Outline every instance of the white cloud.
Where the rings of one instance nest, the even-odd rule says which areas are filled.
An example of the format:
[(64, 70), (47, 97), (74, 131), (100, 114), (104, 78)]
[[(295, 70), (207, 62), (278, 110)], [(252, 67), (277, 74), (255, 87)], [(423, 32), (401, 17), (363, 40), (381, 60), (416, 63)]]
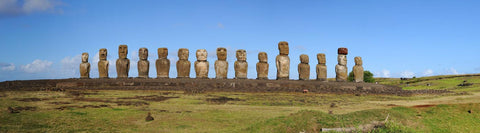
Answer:
[(429, 69), (428, 69), (423, 72), (423, 76), (432, 76), (433, 74), (433, 70)]
[(15, 65), (12, 63), (8, 63), (10, 64), (0, 64), (2, 72), (3, 71), (11, 71), (15, 70)]
[(400, 73), (401, 77), (410, 78), (415, 76), (415, 73), (410, 71), (404, 71)]
[(390, 71), (385, 69), (384, 69), (380, 72), (374, 72), (374, 75), (377, 77), (387, 77), (387, 78), (391, 76), (390, 73)]
[(35, 60), (31, 63), (30, 64), (22, 65), (21, 68), (22, 70), (28, 73), (35, 73), (47, 70), (53, 63), (53, 62), (45, 60), (41, 60), (37, 59)]
[(62, 59), (60, 63), (61, 63), (61, 68), (60, 72), (62, 76), (69, 77), (75, 77), (79, 75), (79, 65), (81, 62), (81, 54), (80, 54), (73, 57), (68, 56)]
[(55, 8), (62, 4), (63, 3), (58, 0), (0, 0), (0, 16), (14, 16), (28, 14), (36, 12), (46, 12), (57, 13), (61, 13), (62, 11), (61, 9), (57, 9)]
[(455, 75), (459, 74), (456, 69), (452, 68), (448, 68), (450, 69), (446, 69), (444, 73), (446, 75), (453, 75), (451, 74)]

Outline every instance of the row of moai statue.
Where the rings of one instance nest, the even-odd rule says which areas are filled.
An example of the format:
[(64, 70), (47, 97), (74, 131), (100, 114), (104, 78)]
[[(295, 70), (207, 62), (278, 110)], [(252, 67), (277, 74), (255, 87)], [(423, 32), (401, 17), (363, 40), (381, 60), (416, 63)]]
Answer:
[[(278, 43), (278, 48), (280, 53), (276, 58), (277, 80), (288, 80), (289, 78), (290, 63), (288, 42), (283, 41)], [(116, 62), (117, 78), (128, 78), (128, 74), (130, 66), (130, 61), (127, 57), (128, 51), (127, 45), (120, 45), (118, 51), (119, 58)], [(156, 66), (157, 78), (169, 78), (170, 64), (170, 60), (167, 59), (168, 53), (168, 48), (158, 48), (158, 58), (155, 64)], [(227, 79), (228, 66), (227, 57), (227, 49), (221, 47), (216, 50), (218, 60), (216, 60), (214, 66), (216, 75), (215, 79)], [(178, 52), (179, 59), (176, 63), (177, 73), (177, 78), (189, 78), (191, 64), (189, 60), (189, 49), (181, 48)], [(196, 51), (197, 62), (196, 60), (194, 63), (196, 78), (208, 78), (209, 68), (209, 63), (207, 60), (207, 51), (204, 49), (200, 49)], [(338, 48), (338, 63), (335, 68), (336, 74), (336, 81), (343, 82), (347, 81), (348, 74), (347, 61), (346, 55), (348, 54), (348, 48)], [(246, 61), (246, 51), (242, 49), (236, 51), (236, 56), (237, 60), (234, 63), (235, 79), (247, 79), (248, 64)], [(139, 48), (139, 60), (137, 64), (139, 78), (148, 78), (149, 71), (148, 50), (147, 48)], [(261, 51), (258, 55), (259, 62), (256, 65), (257, 75), (257, 79), (268, 79), (269, 66), (267, 53)], [(103, 48), (99, 50), (99, 59), (98, 64), (99, 78), (108, 78), (108, 69), (109, 63), (107, 60), (107, 49)], [(309, 80), (310, 76), (310, 68), (308, 55), (303, 54), (299, 56), (301, 61), (298, 65), (299, 80)], [(316, 66), (317, 80), (322, 81), (327, 81), (327, 71), (325, 54), (319, 53), (317, 56), (318, 63)], [(363, 70), (361, 57), (355, 57), (355, 65), (353, 69), (354, 77), (354, 82), (363, 82)], [(90, 66), (88, 62), (88, 53), (82, 53), (82, 62), (80, 65), (80, 72), (81, 78), (89, 78)]]

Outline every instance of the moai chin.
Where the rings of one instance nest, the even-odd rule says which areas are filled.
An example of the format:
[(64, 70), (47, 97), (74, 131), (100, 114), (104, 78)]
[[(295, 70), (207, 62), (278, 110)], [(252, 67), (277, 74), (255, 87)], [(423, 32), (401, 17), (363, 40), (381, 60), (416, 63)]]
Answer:
[(316, 66), (317, 80), (322, 81), (327, 81), (327, 72), (326, 61), (325, 54), (321, 53), (317, 54), (317, 56), (318, 64)]
[(289, 78), (290, 59), (288, 56), (289, 52), (288, 42), (282, 41), (278, 43), (278, 48), (280, 52), (280, 53), (276, 58), (277, 76), (277, 80), (280, 80), (284, 79), (288, 80)]
[(80, 78), (91, 78), (89, 77), (90, 69), (90, 63), (88, 62), (89, 54), (87, 53), (82, 53), (81, 60), (82, 58), (82, 63), (80, 65)]
[(310, 74), (310, 65), (307, 63), (309, 63), (309, 59), (308, 55), (302, 54), (301, 56), (300, 54), (300, 59), (301, 63), (298, 64), (298, 70), (299, 76), (299, 80), (309, 80)]
[(228, 62), (226, 61), (227, 55), (227, 49), (222, 47), (216, 49), (218, 50), (216, 51), (218, 60), (216, 60), (214, 64), (216, 76), (216, 79), (227, 79), (228, 67)]
[(99, 78), (107, 78), (109, 77), (108, 73), (109, 65), (109, 61), (107, 61), (107, 49), (103, 48), (99, 50), (99, 59), (98, 64)]
[(140, 59), (137, 63), (138, 73), (138, 77), (141, 78), (148, 78), (149, 70), (149, 61), (147, 60), (148, 58), (148, 49), (146, 48), (140, 48), (138, 53), (139, 55), (139, 59)]
[(158, 51), (158, 59), (156, 60), (156, 64), (157, 78), (168, 78), (169, 76), (170, 62), (171, 61), (167, 59), (168, 53), (168, 49), (166, 48), (158, 48), (157, 53)]
[(189, 78), (191, 65), (190, 61), (188, 61), (189, 55), (189, 50), (185, 48), (180, 48), (178, 52), (178, 55), (179, 59), (176, 64), (177, 70), (177, 78)]
[(196, 74), (196, 78), (208, 78), (209, 62), (207, 60), (208, 53), (207, 52), (205, 49), (199, 49), (196, 51), (196, 55), (197, 61), (194, 62), (194, 65)]
[(130, 65), (130, 61), (127, 57), (128, 52), (128, 48), (127, 45), (119, 45), (118, 51), (119, 59), (118, 58), (116, 62), (117, 78), (128, 78), (128, 76)]
[(240, 49), (236, 51), (236, 55), (237, 61), (236, 60), (234, 64), (235, 74), (235, 79), (247, 79), (247, 75), (248, 63), (246, 61), (246, 51), (242, 49)]
[(256, 65), (257, 75), (257, 79), (268, 79), (268, 73), (269, 69), (268, 58), (267, 53), (263, 52), (261, 52), (258, 54), (258, 58), (259, 62)]
[(355, 66), (353, 67), (354, 81), (357, 82), (363, 82), (364, 80), (364, 71), (362, 58), (357, 56), (357, 57), (354, 58), (355, 62)]
[(348, 54), (348, 50), (349, 49), (341, 47), (343, 48), (338, 48), (338, 58), (337, 56), (338, 63), (335, 68), (336, 74), (336, 81), (339, 82), (343, 82), (347, 81), (348, 73), (348, 69), (346, 65), (347, 65), (347, 59), (346, 55)]

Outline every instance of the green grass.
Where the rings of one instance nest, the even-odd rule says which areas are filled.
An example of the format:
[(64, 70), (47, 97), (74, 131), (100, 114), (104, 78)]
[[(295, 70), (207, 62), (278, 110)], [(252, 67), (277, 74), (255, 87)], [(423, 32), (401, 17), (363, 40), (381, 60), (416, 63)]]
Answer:
[[(421, 90), (425, 89), (442, 90), (449, 90), (457, 92), (468, 91), (480, 91), (480, 76), (477, 75), (479, 74), (469, 74), (467, 75), (446, 75), (427, 77), (423, 77), (405, 80), (403, 80), (403, 81), (398, 78), (376, 78), (376, 82), (377, 81), (381, 84), (392, 85), (401, 87), (405, 90)], [(466, 80), (468, 84), (469, 83), (473, 83), (473, 85), (471, 86), (457, 86), (462, 83)], [(428, 87), (427, 84), (431, 84)]]

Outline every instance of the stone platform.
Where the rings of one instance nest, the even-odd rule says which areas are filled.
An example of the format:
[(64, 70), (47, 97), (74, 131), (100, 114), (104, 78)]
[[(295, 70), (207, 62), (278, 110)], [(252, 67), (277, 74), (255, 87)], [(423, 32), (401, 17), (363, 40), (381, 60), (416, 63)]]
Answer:
[(406, 92), (399, 87), (386, 85), (367, 83), (339, 82), (325, 82), (313, 80), (304, 81), (296, 80), (267, 80), (245, 79), (204, 79), (182, 78), (147, 79), (134, 78), (117, 79), (111, 78), (113, 79), (59, 79), (37, 80), (25, 80), (0, 82), (0, 90), (28, 90), (32, 91), (41, 90), (70, 90), (74, 89), (105, 90), (157, 90), (180, 91), (203, 92), (278, 92), (296, 92), (301, 93), (305, 88), (311, 93), (334, 93), (367, 94), (402, 94)]

